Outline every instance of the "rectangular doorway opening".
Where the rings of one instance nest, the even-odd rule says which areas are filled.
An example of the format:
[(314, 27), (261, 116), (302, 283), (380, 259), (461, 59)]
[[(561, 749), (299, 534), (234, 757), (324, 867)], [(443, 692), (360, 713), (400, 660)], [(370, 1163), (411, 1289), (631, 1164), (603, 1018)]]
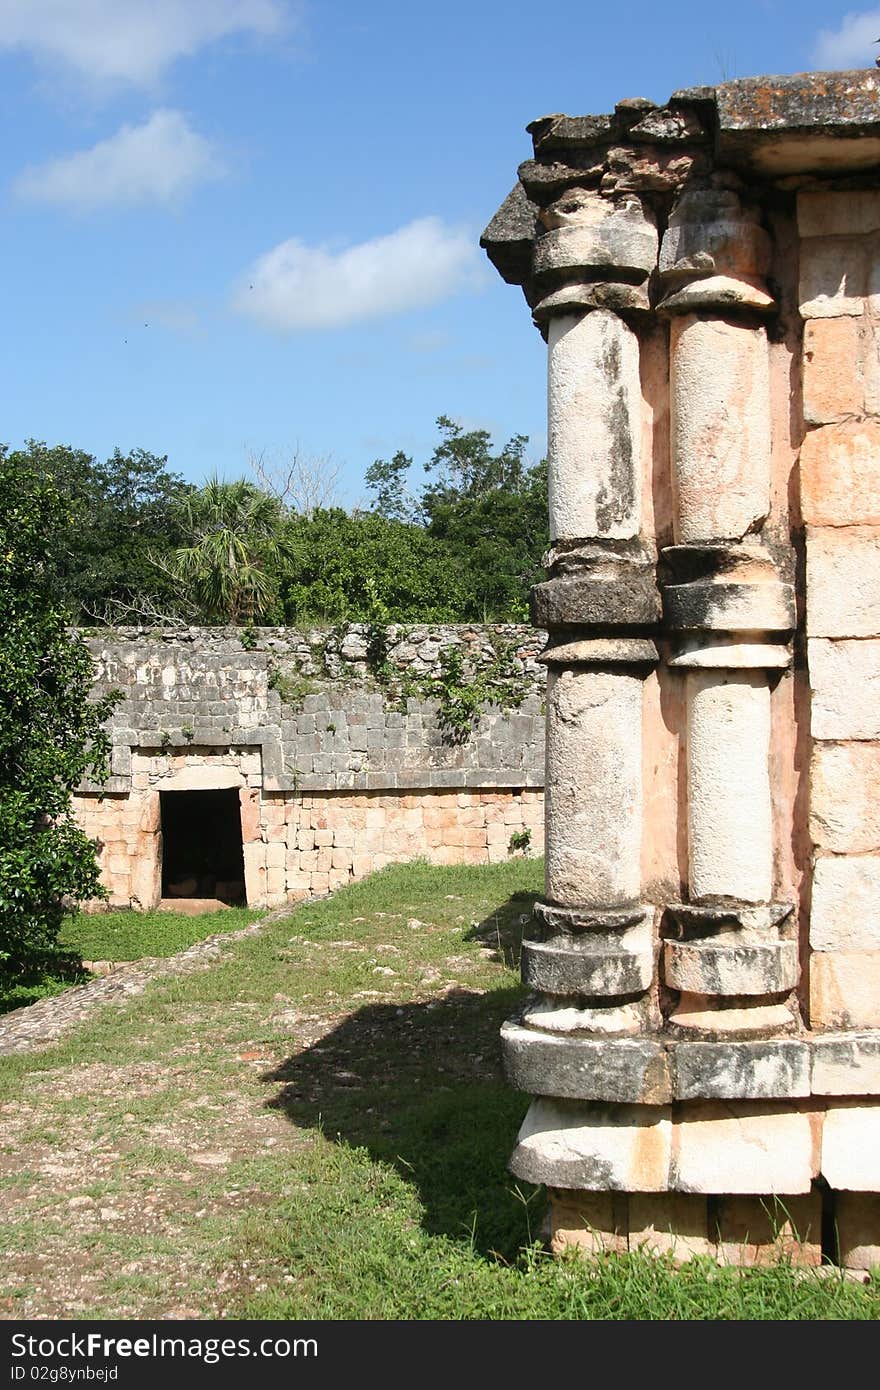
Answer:
[(162, 899), (216, 899), (230, 905), (245, 905), (246, 896), (239, 793), (237, 789), (202, 791), (176, 791), (160, 792), (162, 842)]

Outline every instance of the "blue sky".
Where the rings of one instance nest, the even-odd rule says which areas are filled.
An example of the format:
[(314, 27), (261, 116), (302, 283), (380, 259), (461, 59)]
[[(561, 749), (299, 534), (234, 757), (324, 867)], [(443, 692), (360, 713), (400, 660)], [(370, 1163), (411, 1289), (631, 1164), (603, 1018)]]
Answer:
[(602, 5), (560, 0), (548, 7), (514, 0), (366, 0), (0, 0), (0, 81), (3, 302), (0, 439), (16, 447), (29, 437), (81, 447), (99, 456), (139, 446), (169, 457), (169, 466), (197, 483), (210, 473), (240, 476), (253, 454), (278, 463), (297, 447), (304, 459), (331, 456), (343, 504), (364, 499), (364, 469), (401, 446), (422, 462), (432, 451), (440, 412), (491, 431), (499, 444), (513, 433), (528, 433), (535, 458), (545, 446), (544, 349), (518, 290), (503, 284), (477, 247), (478, 235), (515, 180), (517, 164), (531, 153), (525, 123), (549, 111), (603, 112), (624, 96), (645, 95), (662, 102), (676, 87), (762, 73), (873, 65), (880, 11), (827, 3), (746, 0), (720, 8), (703, 3)]

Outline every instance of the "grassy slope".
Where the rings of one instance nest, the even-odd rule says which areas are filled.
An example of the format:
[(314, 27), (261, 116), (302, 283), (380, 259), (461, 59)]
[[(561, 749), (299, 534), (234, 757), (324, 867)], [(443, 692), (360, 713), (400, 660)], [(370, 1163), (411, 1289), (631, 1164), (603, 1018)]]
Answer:
[(499, 1073), (497, 1029), (521, 995), (515, 971), (517, 937), (541, 875), (535, 860), (480, 869), (397, 866), (272, 925), (259, 937), (233, 943), (228, 958), (203, 973), (156, 984), (144, 997), (107, 1010), (43, 1055), (0, 1060), (0, 1106), (9, 1125), (0, 1144), (0, 1186), (6, 1218), (0, 1241), (11, 1252), (0, 1278), (0, 1304), (5, 1316), (153, 1317), (183, 1308), (198, 1316), (306, 1318), (876, 1318), (880, 1312), (880, 1281), (864, 1287), (781, 1268), (739, 1274), (702, 1262), (675, 1273), (665, 1262), (637, 1256), (609, 1258), (590, 1268), (548, 1258), (533, 1244), (543, 1213), (542, 1194), (518, 1189), (504, 1168), (527, 1101), (507, 1088)]

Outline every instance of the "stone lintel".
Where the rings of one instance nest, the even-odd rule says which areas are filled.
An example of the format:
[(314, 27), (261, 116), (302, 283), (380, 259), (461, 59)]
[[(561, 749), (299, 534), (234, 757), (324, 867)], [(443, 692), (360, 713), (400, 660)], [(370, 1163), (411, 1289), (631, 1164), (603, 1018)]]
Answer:
[(880, 144), (880, 77), (873, 67), (850, 71), (808, 72), (790, 75), (751, 77), (721, 84), (714, 89), (718, 120), (717, 155), (742, 168), (771, 176), (808, 171), (837, 173), (876, 166)]

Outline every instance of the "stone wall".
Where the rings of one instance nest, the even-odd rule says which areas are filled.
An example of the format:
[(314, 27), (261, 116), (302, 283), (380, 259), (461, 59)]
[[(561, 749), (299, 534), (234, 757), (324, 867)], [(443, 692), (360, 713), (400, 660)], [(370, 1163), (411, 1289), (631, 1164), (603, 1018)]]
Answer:
[(546, 890), (523, 945), (523, 977), (534, 993), (502, 1033), (509, 1080), (534, 1098), (510, 1162), (515, 1175), (553, 1189), (555, 1246), (672, 1248), (750, 1262), (788, 1250), (807, 1263), (832, 1255), (854, 1269), (880, 1263), (880, 705), (880, 357), (877, 334), (880, 305), (880, 80), (874, 71), (751, 79), (675, 93), (664, 108), (640, 97), (622, 101), (608, 116), (547, 116), (532, 123), (533, 153), (482, 240), (503, 278), (520, 286), (548, 349), (550, 555), (548, 578), (534, 590), (534, 621), (548, 630)]
[[(121, 690), (124, 697), (109, 723), (113, 742), (111, 777), (104, 789), (83, 787), (75, 805), (83, 827), (101, 843), (101, 867), (111, 904), (149, 908), (160, 900), (162, 851), (160, 792), (235, 789), (239, 791), (247, 902), (273, 905), (329, 891), (388, 863), (422, 856), (435, 863), (494, 862), (511, 854), (511, 836), (526, 831), (530, 852), (541, 852), (543, 841), (543, 669), (537, 661), (542, 635), (521, 627), (394, 626), (380, 630), (355, 625), (332, 631), (189, 629), (148, 634), (134, 629), (100, 633), (87, 638), (96, 663), (96, 691)], [(443, 679), (451, 648), (462, 654), (465, 683), (488, 677), (487, 701), (472, 724), (460, 729), (444, 721)]]

